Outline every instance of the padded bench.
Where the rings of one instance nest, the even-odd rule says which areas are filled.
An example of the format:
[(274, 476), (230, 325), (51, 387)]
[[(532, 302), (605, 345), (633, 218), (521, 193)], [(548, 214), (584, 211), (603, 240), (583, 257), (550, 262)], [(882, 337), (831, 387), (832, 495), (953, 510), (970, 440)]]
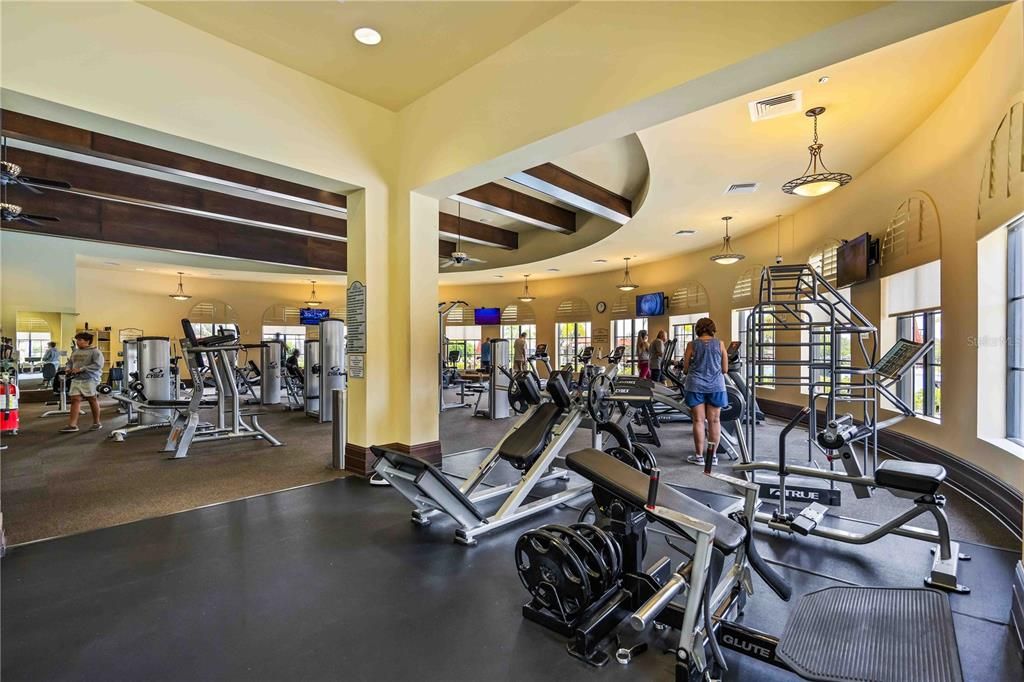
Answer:
[(874, 473), (875, 482), (883, 488), (896, 489), (924, 495), (934, 495), (946, 477), (945, 467), (935, 464), (894, 460), (889, 459), (879, 464)]
[(504, 440), (499, 450), (499, 455), (518, 469), (528, 469), (542, 452), (549, 442), (552, 431), (563, 415), (564, 410), (555, 404), (550, 402), (539, 405), (529, 419)]
[[(566, 455), (566, 464), (569, 469), (592, 481), (594, 485), (623, 500), (628, 504), (645, 511), (651, 519), (671, 528), (683, 536), (692, 538), (692, 531), (678, 525), (674, 519), (664, 517), (645, 507), (650, 481), (647, 475), (603, 452), (593, 449), (584, 449)], [(747, 531), (743, 526), (724, 515), (674, 489), (664, 482), (660, 482), (657, 494), (657, 505), (715, 526), (714, 547), (729, 555), (745, 542)]]

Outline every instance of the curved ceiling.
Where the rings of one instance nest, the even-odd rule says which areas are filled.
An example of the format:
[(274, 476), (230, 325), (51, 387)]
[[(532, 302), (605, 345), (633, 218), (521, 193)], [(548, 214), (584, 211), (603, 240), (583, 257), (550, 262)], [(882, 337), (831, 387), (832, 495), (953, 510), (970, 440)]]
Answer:
[[(853, 181), (917, 128), (958, 83), (988, 43), (1005, 14), (1005, 8), (993, 10), (779, 84), (722, 103), (637, 133), (651, 169), (645, 200), (629, 222), (600, 241), (569, 253), (523, 265), (457, 273), (442, 271), (441, 284), (493, 283), (495, 277), (518, 278), (528, 273), (539, 279), (621, 268), (624, 255), (642, 262), (661, 260), (674, 254), (714, 247), (724, 236), (720, 216), (733, 215), (730, 232), (736, 236), (774, 223), (776, 214), (789, 215), (815, 200), (783, 194), (781, 184), (804, 173), (812, 129), (802, 110), (818, 105), (828, 108), (819, 125), (824, 160), (831, 169), (853, 174)], [(799, 90), (803, 98), (801, 111), (753, 123), (747, 103)], [(583, 175), (615, 165), (595, 151), (575, 156), (588, 159), (579, 170)], [(756, 193), (725, 194), (727, 188), (734, 183), (759, 183)], [(675, 236), (679, 229), (696, 229), (694, 236)]]
[[(469, 228), (472, 222), (516, 233), (516, 245), (511, 248), (497, 248), (484, 241), (464, 236), (474, 234), (472, 228), (464, 230), (461, 250), (482, 262), (472, 261), (458, 267), (460, 271), (477, 271), (528, 263), (572, 252), (599, 242), (621, 227), (621, 223), (601, 217), (550, 195), (521, 184), (513, 179), (502, 178), (493, 184), (574, 214), (574, 232), (564, 234), (532, 225), (522, 220), (470, 203), (459, 197), (448, 198), (440, 201), (440, 213), (455, 217), (453, 224), (458, 224), (459, 215), (464, 228)], [(630, 201), (635, 214), (641, 204), (649, 173), (647, 157), (637, 135), (629, 135), (553, 162), (555, 167)], [(457, 234), (442, 229), (443, 246), (456, 247)]]

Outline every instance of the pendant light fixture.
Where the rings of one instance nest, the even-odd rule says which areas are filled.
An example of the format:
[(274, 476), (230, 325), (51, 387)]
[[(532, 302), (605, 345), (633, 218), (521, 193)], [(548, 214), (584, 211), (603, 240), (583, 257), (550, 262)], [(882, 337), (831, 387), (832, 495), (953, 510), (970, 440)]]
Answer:
[(182, 280), (183, 272), (176, 272), (179, 276), (179, 281), (176, 292), (168, 296), (177, 301), (184, 301), (188, 300), (192, 297), (185, 293), (183, 289), (183, 282)]
[(311, 294), (309, 300), (305, 301), (305, 305), (309, 307), (316, 307), (322, 305), (322, 301), (318, 299), (315, 288), (316, 281), (311, 279), (312, 289)]
[(731, 238), (729, 234), (729, 221), (733, 218), (730, 216), (726, 216), (721, 218), (725, 223), (725, 235), (723, 239), (722, 249), (720, 253), (710, 258), (711, 261), (723, 265), (730, 265), (744, 259), (744, 255), (732, 251), (731, 242)]
[(805, 112), (805, 115), (814, 119), (813, 143), (808, 148), (811, 157), (803, 175), (784, 184), (781, 190), (785, 193), (808, 197), (813, 197), (823, 195), (849, 183), (852, 179), (851, 175), (844, 173), (830, 171), (825, 165), (821, 157), (822, 144), (818, 140), (817, 122), (819, 116), (825, 112), (825, 107), (815, 107)]
[(778, 266), (783, 263), (783, 257), (781, 253), (781, 219), (782, 215), (779, 214), (776, 216), (777, 220), (777, 252), (775, 258), (775, 262)]
[(525, 304), (531, 302), (536, 299), (530, 294), (528, 286), (528, 279), (530, 275), (524, 275), (524, 288), (522, 293), (517, 299)]
[(624, 277), (623, 281), (616, 287), (623, 292), (628, 292), (636, 289), (639, 286), (631, 281), (629, 270), (629, 265), (630, 257), (624, 257), (625, 263), (626, 263)]

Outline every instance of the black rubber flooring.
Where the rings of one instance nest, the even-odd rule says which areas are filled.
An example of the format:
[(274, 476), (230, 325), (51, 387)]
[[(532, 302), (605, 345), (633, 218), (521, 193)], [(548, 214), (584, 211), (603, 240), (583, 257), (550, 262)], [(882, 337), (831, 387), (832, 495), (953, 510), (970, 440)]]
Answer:
[[(452, 544), (453, 524), (441, 520), (424, 529), (410, 524), (407, 501), (388, 488), (373, 488), (358, 479), (344, 479), (16, 548), (2, 561), (1, 676), (7, 682), (18, 680), (546, 680), (672, 679), (672, 659), (656, 646), (626, 667), (613, 663), (598, 671), (566, 655), (562, 638), (520, 617), (526, 595), (513, 568), (512, 546), (523, 529), (576, 516), (572, 509), (555, 510), (483, 539), (475, 549)], [(762, 534), (765, 555), (778, 563), (798, 595), (834, 584), (917, 585), (929, 562), (927, 548), (919, 542), (892, 537), (892, 544), (850, 548), (813, 537), (791, 543)], [(969, 597), (952, 597), (965, 680), (1021, 680), (1007, 624), (1009, 581), (1016, 554), (972, 544), (962, 579), (975, 590)], [(744, 622), (769, 631), (780, 632), (789, 607), (758, 583)], [(729, 680), (790, 680), (794, 676), (729, 653)], [(666, 543), (652, 539), (651, 560), (670, 551)], [(452, 470), (463, 470), (469, 463), (452, 460)]]

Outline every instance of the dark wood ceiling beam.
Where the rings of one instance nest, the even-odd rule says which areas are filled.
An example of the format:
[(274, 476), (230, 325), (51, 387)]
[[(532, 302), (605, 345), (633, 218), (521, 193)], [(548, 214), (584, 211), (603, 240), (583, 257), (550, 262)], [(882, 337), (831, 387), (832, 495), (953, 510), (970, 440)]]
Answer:
[(607, 219), (620, 224), (625, 224), (632, 216), (632, 208), (630, 200), (550, 163), (546, 163), (509, 176), (509, 180), (543, 193), (581, 210)]
[(565, 234), (572, 234), (576, 228), (576, 217), (573, 212), (528, 195), (494, 183), (489, 183), (460, 193), (452, 198), (463, 203), (502, 215), (540, 228)]
[(442, 239), (438, 241), (439, 249), (439, 258), (450, 258), (456, 249), (456, 243), (448, 241)]
[(216, 219), (162, 210), (151, 207), (53, 191), (38, 195), (16, 186), (9, 188), (10, 201), (22, 207), (25, 213), (59, 218), (61, 222), (42, 222), (39, 226), (16, 222), (2, 222), (2, 229), (61, 237), (97, 241), (132, 246), (185, 252), (345, 272), (347, 264), (347, 246), (346, 242), (261, 229)]
[(0, 117), (3, 134), (14, 138), (187, 177), (195, 178), (249, 190), (253, 192), (321, 206), (335, 210), (346, 210), (347, 203), (344, 195), (300, 184), (174, 152), (8, 110), (1, 110)]
[(22, 167), (23, 175), (64, 181), (72, 185), (74, 192), (132, 202), (146, 203), (152, 207), (227, 220), (242, 220), (259, 227), (287, 232), (342, 239), (347, 236), (347, 224), (345, 220), (199, 188), (18, 148), (8, 148), (8, 160)]
[(439, 213), (439, 233), (441, 237), (457, 240), (460, 234), (463, 241), (508, 250), (514, 250), (518, 248), (518, 234), (513, 231), (463, 218), (461, 222), (457, 216), (445, 213)]

